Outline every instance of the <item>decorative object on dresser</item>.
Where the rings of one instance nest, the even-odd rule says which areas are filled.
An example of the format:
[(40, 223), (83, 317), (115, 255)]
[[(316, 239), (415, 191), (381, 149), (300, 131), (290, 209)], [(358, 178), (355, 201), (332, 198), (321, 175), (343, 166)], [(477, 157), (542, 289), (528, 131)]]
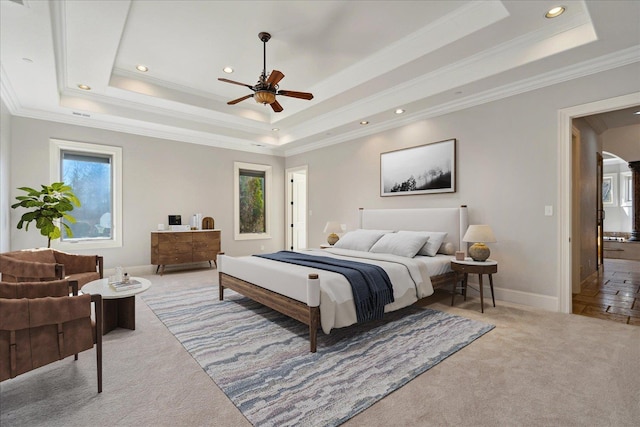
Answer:
[(335, 233), (342, 233), (343, 231), (341, 224), (337, 222), (333, 221), (326, 222), (323, 232), (326, 233), (330, 233), (327, 238), (327, 242), (329, 245), (333, 245), (339, 240), (339, 236)]
[(181, 215), (169, 215), (168, 217), (168, 221), (169, 225), (180, 225), (182, 224), (181, 219)]
[(435, 193), (456, 192), (456, 139), (451, 139), (434, 143), (382, 153), (380, 157), (381, 196), (413, 195)]
[(469, 254), (473, 260), (479, 262), (487, 260), (490, 254), (490, 249), (484, 243), (495, 243), (496, 240), (492, 231), (489, 225), (470, 225), (463, 238), (464, 243), (465, 242), (475, 243), (469, 248)]
[(202, 229), (205, 230), (211, 230), (215, 228), (214, 225), (214, 219), (211, 217), (206, 217), (202, 219)]
[(151, 231), (151, 264), (157, 265), (156, 273), (164, 274), (165, 265), (177, 264), (194, 263), (208, 261), (211, 268), (211, 262), (216, 260), (216, 256), (220, 252), (221, 246), (220, 230), (201, 230), (197, 231)]

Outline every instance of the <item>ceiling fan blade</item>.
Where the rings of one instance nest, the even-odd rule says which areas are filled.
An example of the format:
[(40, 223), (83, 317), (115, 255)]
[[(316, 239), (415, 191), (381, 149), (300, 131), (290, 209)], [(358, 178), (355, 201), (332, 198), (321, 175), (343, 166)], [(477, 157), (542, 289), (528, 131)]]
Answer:
[(302, 99), (309, 100), (313, 99), (313, 94), (304, 92), (291, 91), (285, 90), (281, 90), (276, 94), (280, 95), (292, 97)]
[(240, 98), (232, 100), (232, 101), (227, 102), (228, 105), (233, 105), (238, 103), (246, 99), (250, 98), (254, 96), (254, 94), (250, 94)]
[(274, 112), (278, 113), (279, 112), (283, 111), (283, 107), (279, 104), (277, 100), (270, 104)]
[(272, 70), (271, 74), (269, 76), (266, 81), (266, 83), (272, 86), (274, 86), (284, 78), (285, 76), (283, 73), (277, 70)]
[(248, 88), (253, 90), (253, 87), (247, 84), (242, 83), (234, 81), (224, 78), (218, 78), (219, 81), (221, 81), (233, 84), (244, 86)]

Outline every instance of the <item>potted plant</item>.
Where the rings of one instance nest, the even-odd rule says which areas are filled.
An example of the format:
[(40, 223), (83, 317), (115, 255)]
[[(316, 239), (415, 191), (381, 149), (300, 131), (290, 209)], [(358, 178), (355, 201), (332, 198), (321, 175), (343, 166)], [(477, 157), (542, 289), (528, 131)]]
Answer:
[(61, 237), (61, 230), (58, 224), (63, 226), (67, 235), (71, 237), (74, 234), (68, 224), (63, 221), (64, 219), (70, 223), (76, 223), (75, 218), (67, 213), (77, 207), (81, 206), (80, 202), (73, 192), (71, 187), (60, 181), (49, 186), (41, 185), (42, 189), (40, 191), (27, 187), (21, 187), (17, 189), (27, 192), (27, 196), (17, 196), (16, 199), (20, 201), (12, 205), (14, 209), (20, 207), (30, 209), (34, 209), (24, 214), (23, 214), (17, 226), (18, 229), (22, 229), (24, 225), (27, 232), (29, 225), (33, 220), (42, 235), (48, 237), (48, 243), (47, 247), (50, 248), (52, 239), (57, 239)]

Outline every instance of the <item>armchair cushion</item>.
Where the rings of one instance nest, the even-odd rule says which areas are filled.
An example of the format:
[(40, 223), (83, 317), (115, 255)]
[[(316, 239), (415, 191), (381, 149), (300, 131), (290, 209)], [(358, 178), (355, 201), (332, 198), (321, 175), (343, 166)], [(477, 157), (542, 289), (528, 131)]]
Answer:
[(53, 252), (56, 262), (65, 266), (65, 271), (66, 275), (72, 275), (80, 273), (92, 272), (96, 272), (97, 258), (95, 255), (84, 255), (72, 254), (56, 250)]
[(49, 296), (54, 297), (69, 296), (69, 284), (67, 280), (55, 280), (57, 281), (43, 282), (28, 282), (12, 283), (0, 282), (0, 298), (10, 299), (33, 298), (40, 298)]
[(53, 258), (53, 262), (40, 261), (16, 258), (6, 254), (0, 254), (0, 269), (3, 281), (25, 281), (52, 280), (59, 279), (62, 272), (62, 268), (60, 268)]

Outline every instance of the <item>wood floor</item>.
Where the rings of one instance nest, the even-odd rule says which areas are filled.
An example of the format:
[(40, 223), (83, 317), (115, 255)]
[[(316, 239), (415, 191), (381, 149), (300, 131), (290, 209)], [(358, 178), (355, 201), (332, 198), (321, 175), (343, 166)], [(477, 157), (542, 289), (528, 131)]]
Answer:
[(640, 326), (640, 261), (632, 261), (616, 259), (605, 259), (604, 266), (601, 271), (593, 275), (582, 284), (581, 293), (573, 295), (573, 313), (590, 317), (594, 317), (618, 322)]

